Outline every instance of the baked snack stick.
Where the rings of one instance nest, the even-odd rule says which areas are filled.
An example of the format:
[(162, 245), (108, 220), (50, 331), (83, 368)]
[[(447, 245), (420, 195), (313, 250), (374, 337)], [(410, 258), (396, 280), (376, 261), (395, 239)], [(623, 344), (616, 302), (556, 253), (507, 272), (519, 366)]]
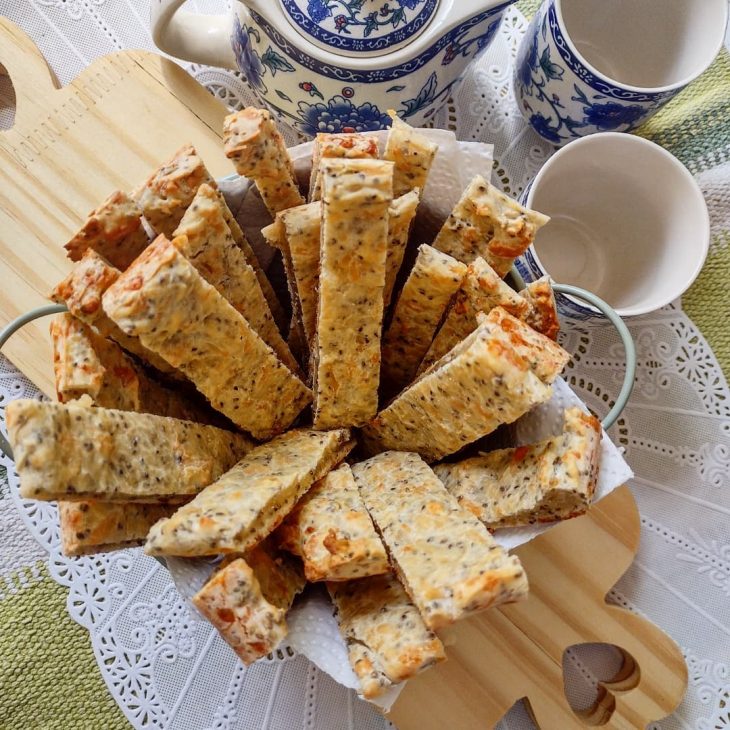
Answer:
[(103, 296), (103, 306), (108, 316), (128, 334), (138, 336), (144, 345), (157, 353), (186, 375), (215, 408), (258, 439), (268, 438), (287, 429), (311, 399), (311, 392), (276, 356), (274, 352), (255, 332), (248, 323), (197, 271), (177, 249), (175, 245), (160, 235)]
[(139, 545), (143, 543), (149, 530), (155, 522), (172, 514), (177, 506), (166, 504), (144, 504), (85, 501), (72, 502), (61, 500), (58, 504), (62, 552), (67, 556), (76, 556), (110, 551)]
[(391, 449), (418, 452), (429, 462), (437, 461), (495, 430), (499, 425), (512, 422), (536, 405), (550, 399), (551, 388), (539, 380), (531, 371), (526, 361), (516, 352), (507, 332), (491, 322), (485, 322), (401, 393), (361, 431), (367, 452), (372, 454)]
[(149, 533), (145, 550), (150, 555), (168, 554), (185, 557), (246, 552), (274, 531), (309, 488), (342, 460), (353, 447), (348, 429), (323, 432), (299, 429), (290, 431), (256, 448), (191, 502), (181, 508), (170, 518), (157, 523)]
[(64, 246), (70, 259), (77, 262), (90, 247), (117, 268), (123, 270), (149, 245), (149, 238), (141, 222), (142, 210), (132, 198), (124, 192), (115, 191), (105, 201), (90, 213), (81, 228)]
[(378, 159), (378, 142), (376, 136), (363, 133), (342, 133), (338, 134), (318, 133), (314, 139), (309, 189), (309, 202), (318, 201), (321, 197), (320, 160), (330, 158), (367, 159)]
[(305, 581), (300, 567), (293, 558), (277, 551), (266, 543), (262, 543), (244, 556), (224, 561), (221, 567), (192, 599), (193, 604), (213, 625), (246, 666), (275, 650), (287, 633), (286, 614), (297, 594), (303, 590)]
[(143, 346), (137, 338), (128, 335), (106, 316), (102, 307), (102, 295), (120, 277), (120, 271), (113, 267), (94, 250), (89, 248), (74, 266), (69, 274), (50, 294), (50, 299), (55, 302), (65, 304), (72, 315), (94, 328), (102, 336), (113, 340), (127, 351), (166, 375), (179, 377), (174, 368), (160, 357)]
[(398, 118), (394, 110), (387, 110), (393, 121), (387, 139), (383, 158), (395, 163), (393, 190), (394, 197), (398, 197), (416, 188), (424, 190), (432, 163), (439, 146), (431, 141), (420, 132)]
[(216, 189), (216, 184), (192, 144), (187, 144), (182, 147), (167, 161), (154, 171), (148, 179), (132, 195), (140, 206), (147, 221), (155, 232), (169, 237), (178, 226), (186, 209), (191, 203), (200, 185), (206, 183)]
[(193, 495), (214, 481), (252, 448), (252, 442), (244, 436), (214, 427), (166, 417), (72, 404), (61, 404), (23, 399), (7, 403), (6, 414), (9, 439), (14, 451), (16, 468), (20, 478), (20, 493), (24, 498), (46, 500), (60, 499), (153, 502)]
[(432, 245), (465, 263), (470, 263), (479, 255), (502, 277), (508, 273), (514, 260), (526, 250), (532, 242), (538, 229), (550, 221), (546, 215), (525, 208), (516, 201), (503, 194), (479, 175), (471, 181), (438, 234)]
[(305, 574), (308, 581), (342, 581), (385, 573), (390, 570), (386, 551), (360, 496), (349, 466), (344, 464), (329, 473), (308, 491), (274, 534), (280, 547), (299, 556), (303, 560)]
[(235, 242), (242, 250), (249, 266), (254, 269), (257, 279), (267, 301), (274, 320), (281, 331), (285, 331), (288, 324), (287, 315), (268, 277), (262, 268), (257, 256), (225, 200), (224, 196), (219, 191), (219, 196), (224, 217)]
[(390, 304), (397, 277), (402, 265), (412, 225), (420, 199), (420, 189), (415, 189), (394, 199), (389, 209), (388, 220), (388, 247), (386, 259), (386, 276), (384, 290), (384, 305), (386, 309)]
[(490, 452), (455, 463), (438, 465), (434, 470), (451, 494), (490, 529), (531, 524), (571, 518), (585, 512), (590, 506), (596, 487), (600, 455), (601, 425), (595, 417), (576, 407), (565, 410), (563, 432), (558, 436), (535, 444)]
[(552, 340), (556, 340), (560, 329), (557, 307), (551, 282), (549, 276), (545, 276), (528, 284), (519, 294), (531, 305), (528, 314), (524, 319), (529, 326)]
[(398, 577), (429, 628), (434, 631), (487, 608), (524, 598), (528, 590), (527, 578), (518, 558), (507, 554), (494, 540), (481, 522), (458, 503), (418, 454), (390, 451), (353, 466), (353, 473), (364, 501), (384, 541)]
[(511, 314), (524, 320), (531, 308), (530, 303), (504, 282), (484, 259), (477, 257), (469, 266), (460, 288), (450, 306), (446, 316), (418, 369), (419, 373), (438, 360), (477, 327), (477, 312), (487, 313), (497, 306), (501, 306)]
[(226, 299), (247, 321), (251, 327), (274, 351), (282, 362), (293, 372), (301, 375), (301, 370), (275, 323), (267, 301), (254, 270), (247, 262), (244, 252), (235, 242), (226, 221), (218, 192), (206, 184), (202, 183), (175, 232), (174, 245), (193, 265), (207, 282), (216, 288)]
[(383, 337), (382, 356), (382, 378), (396, 391), (412, 381), (419, 364), (427, 351), (451, 298), (459, 288), (468, 268), (453, 258), (424, 244), (419, 247), (417, 258), (395, 305), (391, 322)]
[(321, 162), (323, 197), (317, 335), (313, 351), (312, 374), (315, 397), (314, 426), (320, 428), (363, 425), (376, 414), (380, 368), (380, 347), (383, 313), (383, 295), (388, 237), (388, 209), (392, 200), (393, 163), (379, 160), (326, 159)]
[(513, 316), (502, 307), (495, 307), (486, 316), (482, 313), (477, 313), (477, 322), (483, 321), (494, 324), (502, 331), (508, 334), (510, 342), (519, 356), (525, 359), (529, 367), (540, 380), (548, 384), (552, 383), (565, 367), (570, 359), (570, 354), (554, 341), (533, 329), (529, 325)]
[(269, 112), (265, 110), (249, 107), (227, 116), (224, 121), (223, 134), (225, 155), (233, 162), (238, 174), (253, 179), (267, 208), (273, 217), (279, 211), (306, 203), (299, 190), (290, 157), (283, 138), (279, 132)]
[(427, 628), (421, 616), (398, 580), (392, 573), (341, 583), (328, 583), (327, 587), (337, 610), (337, 620), (348, 650), (348, 658), (360, 684), (360, 694), (367, 699), (376, 698), (395, 685), (446, 659), (444, 646), (435, 634)]

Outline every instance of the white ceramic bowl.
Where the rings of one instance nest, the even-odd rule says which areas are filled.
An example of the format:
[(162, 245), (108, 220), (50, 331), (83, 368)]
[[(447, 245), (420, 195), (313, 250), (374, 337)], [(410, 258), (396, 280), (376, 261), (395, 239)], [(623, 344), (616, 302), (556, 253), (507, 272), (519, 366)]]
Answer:
[[(518, 271), (529, 281), (548, 273), (558, 283), (575, 285), (593, 292), (610, 304), (623, 317), (644, 314), (664, 306), (685, 292), (699, 274), (707, 255), (710, 235), (709, 216), (703, 195), (691, 174), (674, 156), (654, 143), (632, 135), (617, 133), (602, 133), (575, 140), (554, 154), (536, 176), (525, 197), (525, 204), (550, 216), (552, 220), (538, 232), (534, 244), (518, 264)], [(584, 320), (598, 315), (597, 310), (569, 298), (562, 310), (567, 314)]]

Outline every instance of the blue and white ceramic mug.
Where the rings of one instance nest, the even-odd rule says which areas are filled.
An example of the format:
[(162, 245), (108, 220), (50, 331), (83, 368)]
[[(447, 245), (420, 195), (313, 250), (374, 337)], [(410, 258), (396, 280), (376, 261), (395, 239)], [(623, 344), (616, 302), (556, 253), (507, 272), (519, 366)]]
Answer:
[(559, 146), (573, 139), (597, 132), (614, 131), (627, 132), (642, 124), (708, 67), (722, 47), (728, 15), (728, 0), (545, 0), (532, 21), (520, 47), (515, 68), (514, 87), (518, 105), (524, 117), (543, 138)]

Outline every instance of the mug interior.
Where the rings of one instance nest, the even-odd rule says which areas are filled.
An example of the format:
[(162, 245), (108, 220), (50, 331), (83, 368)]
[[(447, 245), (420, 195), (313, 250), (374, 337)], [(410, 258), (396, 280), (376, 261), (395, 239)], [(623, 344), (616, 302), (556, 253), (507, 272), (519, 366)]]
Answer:
[(705, 260), (709, 243), (709, 218), (701, 191), (688, 171), (670, 154), (655, 144), (634, 136), (616, 133), (602, 133), (576, 140), (555, 154), (536, 177), (528, 197), (527, 206), (551, 216), (551, 221), (538, 232), (533, 249), (540, 265), (556, 282), (584, 287), (606, 301), (624, 317), (656, 310), (682, 294), (697, 276)]
[(727, 0), (556, 0), (558, 11), (569, 40), (588, 65), (604, 76), (623, 85), (644, 89), (682, 87), (709, 66), (723, 43), (727, 13)]

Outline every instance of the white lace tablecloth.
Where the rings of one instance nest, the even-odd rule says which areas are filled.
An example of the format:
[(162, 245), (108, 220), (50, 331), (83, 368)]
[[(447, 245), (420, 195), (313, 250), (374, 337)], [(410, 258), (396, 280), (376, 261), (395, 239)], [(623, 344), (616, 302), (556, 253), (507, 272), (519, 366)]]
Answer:
[[(639, 354), (636, 388), (629, 406), (609, 434), (623, 447), (636, 474), (631, 486), (641, 511), (642, 541), (636, 561), (610, 594), (609, 599), (656, 622), (679, 643), (689, 666), (689, 690), (677, 713), (651, 727), (664, 729), (729, 730), (730, 718), (730, 393), (715, 356), (678, 303), (629, 322)], [(70, 591), (68, 605), (74, 619), (89, 630), (100, 672), (113, 696), (135, 728), (232, 729), (374, 730), (390, 726), (378, 714), (301, 657), (282, 654), (245, 669), (210, 626), (191, 617), (161, 565), (136, 550), (72, 560), (60, 555), (54, 506), (19, 500), (11, 462), (0, 460), (7, 469), (16, 512), (4, 514), (0, 571), (11, 571), (19, 558), (6, 547), (23, 543), (28, 530), (49, 554), (50, 574)], [(517, 9), (509, 9), (494, 44), (472, 69), (445, 108), (435, 118), (435, 125), (454, 130), (458, 138), (493, 142), (497, 162), (493, 181), (516, 197), (552, 152), (521, 120), (510, 89), (510, 65), (527, 22)], [(152, 48), (147, 21), (149, 0), (0, 0), (0, 12), (22, 26), (34, 39), (62, 83), (72, 80), (93, 58), (121, 48)], [(580, 397), (599, 414), (606, 411), (620, 387), (624, 352), (613, 330), (567, 326), (563, 343), (575, 358), (567, 379)], [(568, 693), (577, 706), (590, 704), (598, 680), (612, 675), (617, 655), (607, 648), (571, 651), (566, 666)], [(255, 102), (245, 82), (232, 72), (189, 65), (188, 71), (231, 107)], [(0, 358), (0, 402), (38, 392), (5, 360)], [(0, 76), (0, 127), (11, 125), (13, 97), (7, 78)], [(517, 705), (499, 725), (505, 730), (520, 730), (533, 727), (522, 705)], [(709, 187), (730, 179), (727, 166), (697, 174)], [(192, 11), (217, 12), (225, 4), (222, 0), (191, 0)], [(729, 211), (711, 206), (713, 221), (718, 227)]]

